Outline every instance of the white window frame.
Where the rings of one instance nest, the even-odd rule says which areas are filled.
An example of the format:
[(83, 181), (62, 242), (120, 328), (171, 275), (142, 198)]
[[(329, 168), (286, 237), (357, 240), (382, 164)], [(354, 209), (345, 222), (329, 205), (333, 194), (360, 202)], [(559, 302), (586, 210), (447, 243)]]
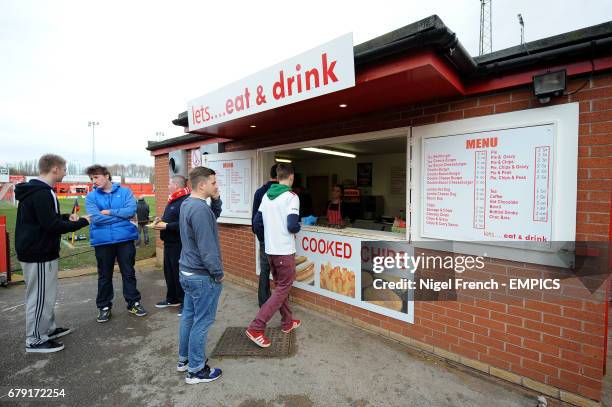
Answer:
[[(400, 127), (396, 128), (364, 133), (360, 133), (335, 137), (311, 140), (280, 145), (262, 148), (257, 150), (258, 164), (258, 185), (262, 185), (267, 179), (267, 175), (269, 172), (269, 168), (264, 168), (266, 162), (262, 158), (262, 154), (266, 154), (281, 151), (315, 146), (320, 147), (340, 143), (351, 143), (363, 141), (380, 140), (402, 137), (406, 138), (406, 175), (406, 192), (405, 213), (408, 214), (410, 205), (410, 153), (411, 127)], [(406, 233), (404, 239), (409, 241), (409, 228), (406, 226)]]
[[(202, 165), (206, 167), (210, 161), (230, 160), (247, 159), (251, 158), (250, 192), (248, 196), (251, 208), (252, 206), (252, 201), (255, 190), (258, 188), (256, 180), (258, 179), (257, 168), (258, 168), (255, 150), (244, 150), (244, 151), (221, 153), (207, 154), (202, 154)], [(217, 219), (218, 223), (234, 224), (247, 225), (251, 225), (252, 219), (251, 209), (249, 209), (249, 214), (248, 218), (246, 217), (223, 216), (223, 214)]]
[[(552, 242), (575, 242), (576, 230), (577, 182), (579, 107), (578, 103), (565, 104), (441, 123), (412, 127), (412, 145), (413, 151), (411, 167), (412, 175), (411, 235), (414, 246), (436, 248), (426, 243), (442, 240), (423, 237), (421, 229), (421, 205), (423, 197), (422, 172), (422, 143), (424, 138), (464, 134), (474, 132), (481, 132), (512, 128), (551, 124), (555, 125), (552, 201)], [(541, 249), (530, 250), (523, 248), (505, 247), (498, 242), (484, 243), (463, 243), (454, 242), (453, 247), (455, 252), (468, 254), (481, 255), (485, 250), (487, 257), (511, 260), (519, 259), (523, 262), (563, 267), (567, 266), (567, 257), (563, 262), (559, 257), (554, 247), (546, 252)]]

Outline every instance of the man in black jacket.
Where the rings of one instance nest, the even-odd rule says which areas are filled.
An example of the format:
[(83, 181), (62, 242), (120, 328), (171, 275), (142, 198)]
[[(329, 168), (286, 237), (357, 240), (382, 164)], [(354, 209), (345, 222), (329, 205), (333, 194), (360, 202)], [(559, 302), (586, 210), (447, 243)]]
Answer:
[(139, 233), (139, 238), (136, 243), (136, 247), (140, 246), (140, 243), (142, 239), (142, 236), (144, 236), (144, 243), (146, 247), (149, 243), (149, 240), (147, 224), (149, 223), (149, 219), (150, 207), (146, 202), (144, 196), (141, 195), (138, 200), (136, 210), (137, 218)]
[(154, 227), (156, 230), (160, 230), (160, 238), (164, 243), (164, 274), (167, 286), (167, 294), (166, 299), (157, 303), (155, 307), (162, 308), (180, 306), (178, 315), (181, 316), (184, 293), (179, 280), (179, 260), (182, 248), (179, 227), (179, 223), (180, 209), (183, 202), (191, 193), (190, 189), (186, 185), (186, 178), (179, 175), (171, 177), (168, 187), (169, 195), (168, 202), (161, 220), (156, 220)]
[(39, 161), (39, 178), (16, 186), (15, 195), (19, 203), (17, 213), (15, 236), (15, 248), (21, 265), (26, 286), (26, 352), (41, 353), (57, 352), (64, 348), (63, 344), (54, 340), (71, 332), (69, 328), (56, 327), (54, 311), (57, 293), (60, 244), (61, 234), (75, 231), (89, 224), (89, 217), (80, 218), (76, 215), (61, 215), (59, 202), (53, 189), (56, 183), (61, 181), (66, 173), (66, 160), (56, 155), (49, 154), (41, 157)]
[[(268, 257), (265, 252), (265, 245), (263, 241), (259, 241), (259, 261), (260, 269), (258, 291), (258, 302), (260, 308), (268, 299), (271, 295), (270, 284), (270, 266), (268, 261)], [(277, 163), (270, 168), (270, 180), (265, 184), (255, 191), (253, 200), (252, 215), (252, 223), (259, 209), (262, 199), (271, 186), (278, 183), (277, 178)], [(255, 233), (255, 229), (252, 227), (253, 233)]]

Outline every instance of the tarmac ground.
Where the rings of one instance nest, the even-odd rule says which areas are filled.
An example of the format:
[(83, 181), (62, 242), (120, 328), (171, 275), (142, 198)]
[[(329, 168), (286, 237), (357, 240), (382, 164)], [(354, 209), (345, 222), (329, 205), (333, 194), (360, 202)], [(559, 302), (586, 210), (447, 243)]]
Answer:
[[(66, 346), (65, 350), (52, 354), (25, 354), (24, 284), (0, 289), (0, 406), (13, 404), (6, 394), (10, 388), (40, 388), (65, 389), (64, 398), (23, 401), (19, 405), (122, 406), (208, 406), (273, 407), (348, 406), (357, 407), (382, 406), (537, 406), (537, 395), (471, 370), (454, 367), (426, 354), (299, 306), (293, 305), (295, 317), (304, 321), (296, 331), (297, 349), (295, 356), (283, 359), (257, 358), (224, 358), (210, 361), (211, 366), (223, 368), (223, 378), (208, 384), (186, 385), (183, 373), (176, 372), (179, 317), (175, 308), (157, 309), (154, 304), (165, 297), (165, 283), (162, 272), (153, 265), (137, 271), (138, 285), (149, 315), (141, 318), (127, 313), (121, 291), (120, 273), (114, 276), (115, 298), (112, 321), (103, 324), (97, 323), (95, 301), (97, 279), (94, 274), (61, 279), (56, 309), (57, 325), (73, 328), (74, 332), (60, 339)], [(211, 352), (226, 327), (247, 326), (257, 310), (256, 295), (253, 291), (231, 283), (224, 283), (216, 321), (209, 334), (207, 352)], [(271, 322), (272, 326), (280, 324), (277, 315)], [(549, 406), (558, 404), (549, 400)]]

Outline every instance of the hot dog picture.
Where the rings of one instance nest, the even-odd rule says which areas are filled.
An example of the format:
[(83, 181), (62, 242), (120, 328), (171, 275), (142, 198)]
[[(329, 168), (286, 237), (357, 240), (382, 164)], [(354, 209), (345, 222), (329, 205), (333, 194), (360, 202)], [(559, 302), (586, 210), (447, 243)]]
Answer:
[(314, 262), (302, 262), (296, 269), (296, 281), (302, 282), (308, 284), (314, 281), (314, 270), (315, 266)]

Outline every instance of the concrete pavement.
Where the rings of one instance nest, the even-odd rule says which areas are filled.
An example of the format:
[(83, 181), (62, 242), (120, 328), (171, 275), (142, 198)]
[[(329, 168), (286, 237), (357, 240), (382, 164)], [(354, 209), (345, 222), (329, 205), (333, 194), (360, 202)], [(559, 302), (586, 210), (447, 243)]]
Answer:
[[(302, 319), (303, 325), (297, 331), (298, 350), (296, 356), (285, 359), (248, 358), (211, 360), (211, 366), (223, 368), (223, 378), (210, 384), (186, 385), (182, 374), (176, 372), (178, 324), (176, 309), (156, 309), (153, 305), (165, 295), (163, 274), (152, 266), (136, 273), (148, 316), (140, 318), (128, 314), (122, 297), (120, 275), (115, 275), (115, 301), (112, 320), (104, 325), (95, 322), (96, 275), (61, 279), (56, 314), (59, 325), (73, 327), (75, 331), (62, 339), (66, 346), (64, 351), (51, 355), (26, 354), (24, 350), (24, 285), (0, 289), (0, 385), (4, 395), (9, 388), (64, 388), (66, 398), (43, 405), (168, 406), (238, 406), (243, 407), (308, 406), (537, 406), (536, 396), (502, 382), (465, 369), (454, 368), (432, 357), (298, 306), (294, 306), (296, 317)], [(242, 287), (226, 282), (221, 298), (216, 322), (209, 335), (208, 352), (212, 349), (227, 326), (246, 326), (256, 311), (256, 294)], [(5, 398), (0, 398), (0, 405), (4, 405)], [(280, 323), (277, 316), (272, 323)]]

